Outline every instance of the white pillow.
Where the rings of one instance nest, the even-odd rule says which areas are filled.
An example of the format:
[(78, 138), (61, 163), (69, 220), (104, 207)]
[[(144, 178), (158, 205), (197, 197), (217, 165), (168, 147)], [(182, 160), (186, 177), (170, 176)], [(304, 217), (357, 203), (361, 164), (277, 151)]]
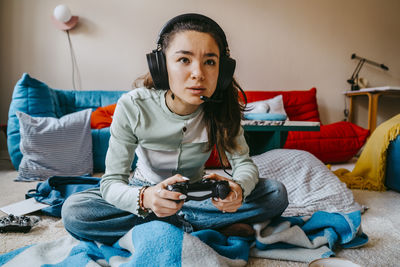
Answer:
[(270, 113), (287, 115), (284, 108), (283, 100), (282, 95), (278, 95), (273, 98), (265, 100), (248, 103), (246, 109), (245, 114), (250, 113)]
[(20, 149), (23, 156), (19, 168), (19, 172), (16, 181), (27, 181), (44, 180), (52, 176), (58, 175), (63, 176), (77, 176), (92, 173), (93, 168), (92, 147), (92, 138), (90, 124), (91, 108), (81, 111), (69, 114), (62, 117), (60, 119), (51, 117), (33, 117), (22, 112), (16, 112), (20, 125)]

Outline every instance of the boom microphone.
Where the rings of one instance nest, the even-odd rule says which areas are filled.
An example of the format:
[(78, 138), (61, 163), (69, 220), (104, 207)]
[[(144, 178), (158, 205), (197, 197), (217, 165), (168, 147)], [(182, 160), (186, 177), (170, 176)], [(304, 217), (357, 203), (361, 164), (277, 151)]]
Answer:
[(223, 102), (222, 99), (214, 99), (204, 96), (200, 96), (200, 99), (204, 101), (204, 102), (213, 103), (219, 103)]

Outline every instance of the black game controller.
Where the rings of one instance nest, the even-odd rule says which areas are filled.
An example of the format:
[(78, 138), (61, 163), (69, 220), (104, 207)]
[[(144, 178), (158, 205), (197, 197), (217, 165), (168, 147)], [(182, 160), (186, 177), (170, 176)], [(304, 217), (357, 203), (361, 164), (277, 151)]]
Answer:
[(0, 219), (0, 233), (7, 232), (22, 232), (26, 233), (30, 231), (32, 227), (39, 223), (39, 217), (35, 216), (16, 216), (12, 214), (8, 214), (10, 215), (2, 217)]
[[(187, 196), (186, 201), (192, 200), (199, 201), (204, 200), (211, 197), (216, 197), (221, 199), (225, 199), (231, 191), (228, 181), (223, 180), (202, 179), (201, 181), (194, 183), (190, 184), (189, 182), (180, 182), (167, 186), (167, 190), (181, 193)], [(179, 200), (175, 202), (180, 202)]]

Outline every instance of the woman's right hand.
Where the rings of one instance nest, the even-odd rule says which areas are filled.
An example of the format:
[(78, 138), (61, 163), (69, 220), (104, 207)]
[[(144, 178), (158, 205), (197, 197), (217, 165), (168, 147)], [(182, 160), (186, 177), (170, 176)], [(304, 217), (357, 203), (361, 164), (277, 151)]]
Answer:
[(143, 205), (145, 209), (150, 209), (159, 217), (165, 217), (173, 215), (179, 211), (182, 207), (185, 201), (176, 202), (173, 200), (183, 200), (187, 197), (184, 194), (177, 192), (170, 191), (166, 189), (168, 185), (171, 185), (180, 182), (186, 182), (188, 178), (183, 178), (183, 175), (177, 174), (153, 186), (149, 187), (144, 191), (143, 200)]

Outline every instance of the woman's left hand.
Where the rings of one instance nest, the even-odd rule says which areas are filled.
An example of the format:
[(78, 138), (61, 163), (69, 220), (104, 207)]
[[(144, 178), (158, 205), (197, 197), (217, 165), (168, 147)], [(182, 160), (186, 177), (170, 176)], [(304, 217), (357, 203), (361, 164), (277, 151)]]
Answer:
[(223, 212), (236, 212), (238, 208), (242, 205), (242, 202), (243, 194), (241, 186), (236, 183), (233, 181), (225, 177), (218, 175), (214, 173), (212, 173), (205, 176), (204, 177), (204, 178), (217, 180), (225, 180), (229, 182), (229, 185), (231, 189), (231, 191), (225, 199), (215, 198), (211, 199), (214, 206)]

